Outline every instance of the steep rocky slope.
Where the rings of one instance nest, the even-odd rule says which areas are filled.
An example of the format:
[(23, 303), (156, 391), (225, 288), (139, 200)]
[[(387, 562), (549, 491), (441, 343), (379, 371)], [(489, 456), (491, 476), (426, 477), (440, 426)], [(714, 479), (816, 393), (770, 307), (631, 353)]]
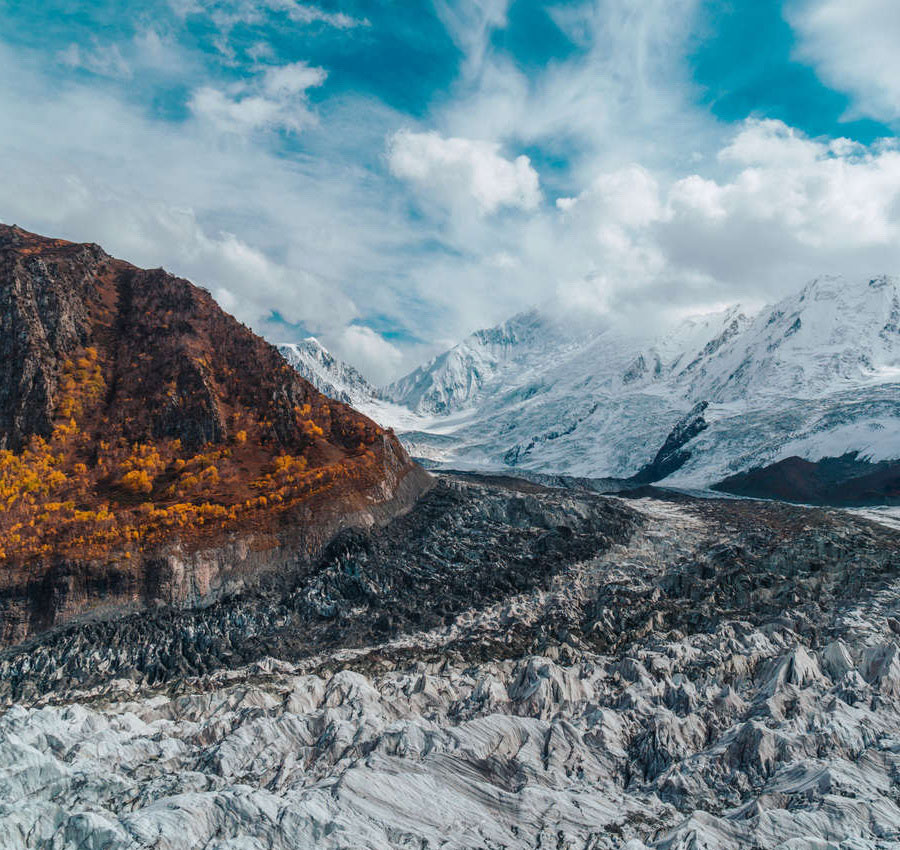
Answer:
[(200, 611), (68, 627), (0, 657), (2, 694), (17, 703), (0, 721), (0, 843), (9, 848), (285, 848), (301, 846), (372, 848), (748, 848), (886, 850), (900, 841), (896, 780), (900, 762), (900, 582), (897, 572), (900, 531), (844, 513), (746, 501), (705, 501), (649, 495), (625, 501), (501, 480), (445, 477), (409, 514), (368, 535), (344, 536), (291, 586), (245, 591)]
[(801, 503), (855, 506), (874, 505), (900, 505), (900, 461), (885, 461), (874, 463), (861, 459), (855, 452), (836, 458), (824, 458), (814, 463), (795, 456), (768, 466), (754, 469), (732, 476), (712, 486), (718, 491), (757, 498), (780, 499)]
[(347, 406), (324, 397), (285, 363), (276, 350), (219, 309), (208, 293), (161, 270), (141, 270), (106, 255), (98, 246), (73, 244), (2, 226), (0, 236), (0, 493), (0, 641), (15, 640), (74, 615), (105, 607), (200, 601), (232, 581), (244, 581), (262, 570), (286, 568), (318, 551), (341, 526), (381, 522), (409, 504), (428, 483), (392, 435)]

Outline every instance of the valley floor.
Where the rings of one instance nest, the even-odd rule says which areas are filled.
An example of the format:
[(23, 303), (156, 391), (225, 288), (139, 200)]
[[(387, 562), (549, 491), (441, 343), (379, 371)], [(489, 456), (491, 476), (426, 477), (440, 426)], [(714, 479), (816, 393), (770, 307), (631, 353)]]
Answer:
[(371, 537), (348, 531), (307, 574), (193, 611), (166, 611), (71, 626), (0, 656), (0, 843), (3, 848), (126, 848), (254, 850), (308, 847), (339, 848), (777, 848), (811, 850), (900, 847), (900, 530), (874, 516), (739, 500), (696, 500), (686, 497), (619, 499), (501, 479), (444, 475), (413, 511)]

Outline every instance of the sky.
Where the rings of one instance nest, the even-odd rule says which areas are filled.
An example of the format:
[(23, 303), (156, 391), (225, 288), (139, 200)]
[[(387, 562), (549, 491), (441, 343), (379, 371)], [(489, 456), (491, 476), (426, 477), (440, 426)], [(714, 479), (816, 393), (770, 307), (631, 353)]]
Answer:
[(312, 334), (378, 384), (391, 380), (462, 337), (536, 305), (581, 319), (645, 326), (739, 302), (751, 307), (782, 298), (818, 274), (868, 275), (900, 272), (900, 8), (894, 0), (367, 0), (160, 0), (0, 2), (0, 221), (50, 235), (99, 243), (110, 253), (145, 267), (162, 266), (209, 289), (223, 307), (275, 343)]

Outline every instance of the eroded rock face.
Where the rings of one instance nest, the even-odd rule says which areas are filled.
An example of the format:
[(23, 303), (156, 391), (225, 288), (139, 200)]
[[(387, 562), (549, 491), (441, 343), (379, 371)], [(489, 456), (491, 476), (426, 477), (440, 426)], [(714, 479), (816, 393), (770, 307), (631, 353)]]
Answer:
[(161, 603), (189, 606), (205, 603), (267, 571), (294, 574), (315, 559), (334, 534), (348, 527), (370, 528), (405, 510), (431, 483), (392, 434), (347, 405), (325, 397), (287, 365), (276, 349), (219, 308), (208, 292), (161, 269), (143, 270), (105, 254), (98, 246), (73, 244), (0, 224), (0, 590), (0, 645), (18, 642), (79, 615), (105, 615)]
[(900, 843), (900, 687), (898, 531), (842, 513), (747, 502), (617, 500), (535, 487), (446, 478), (408, 514), (373, 535), (341, 537), (295, 586), (234, 595), (205, 609), (68, 628), (0, 658), (0, 682), (9, 708), (0, 721), (0, 843), (3, 847), (218, 848), (368, 847), (523, 848), (890, 848)]
[[(0, 325), (0, 448), (18, 449), (30, 434), (50, 435), (57, 385), (59, 359), (87, 342), (90, 331), (89, 305), (95, 300), (95, 280), (106, 271), (108, 258), (96, 245), (77, 246), (61, 267), (55, 258), (27, 250), (27, 234), (17, 228), (0, 227)], [(67, 243), (54, 242), (58, 249)]]

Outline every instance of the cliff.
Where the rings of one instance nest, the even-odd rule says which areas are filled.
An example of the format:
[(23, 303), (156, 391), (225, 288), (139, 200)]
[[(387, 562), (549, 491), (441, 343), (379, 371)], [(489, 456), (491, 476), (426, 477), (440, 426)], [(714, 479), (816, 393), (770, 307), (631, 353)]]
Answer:
[(160, 269), (142, 270), (107, 255), (100, 247), (41, 237), (14, 227), (0, 226), (0, 641), (13, 642), (75, 616), (128, 606), (198, 603), (265, 572), (296, 569), (316, 554), (341, 527), (381, 524), (409, 505), (430, 481), (408, 457), (394, 436), (346, 405), (326, 398), (285, 363), (277, 350), (219, 308), (207, 292)]

